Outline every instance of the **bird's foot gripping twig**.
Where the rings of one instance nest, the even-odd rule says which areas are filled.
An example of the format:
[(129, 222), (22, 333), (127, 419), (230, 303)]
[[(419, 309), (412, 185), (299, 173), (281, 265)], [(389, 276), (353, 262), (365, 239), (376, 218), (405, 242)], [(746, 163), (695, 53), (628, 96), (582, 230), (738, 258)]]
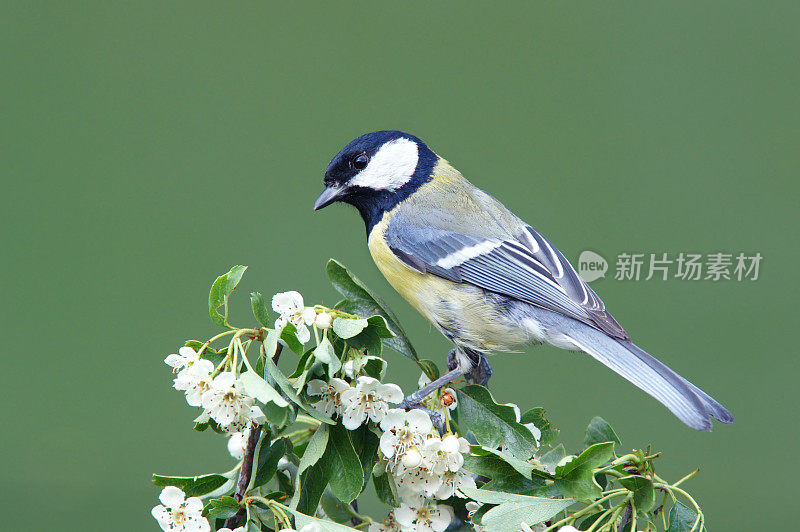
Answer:
[(473, 366), (472, 371), (468, 374), (468, 378), (475, 384), (488, 387), (488, 383), (493, 373), (493, 371), (487, 359), (487, 357), (481, 354), (479, 362)]
[[(488, 387), (488, 382), (493, 373), (492, 369), (488, 362), (487, 357), (481, 353), (474, 350), (464, 348), (463, 353), (469, 360), (471, 364), (471, 369), (464, 373), (465, 377), (475, 384)], [(459, 363), (456, 348), (449, 352), (447, 359), (448, 368), (452, 370), (459, 367)]]
[(486, 386), (492, 374), (492, 370), (485, 356), (475, 351), (470, 350), (465, 353), (473, 363), (471, 369), (465, 372), (458, 363), (457, 350), (453, 348), (448, 355), (447, 362), (449, 371), (445, 374), (404, 399), (398, 407), (406, 409), (419, 409), (427, 413), (431, 418), (435, 426), (441, 430), (443, 426), (442, 416), (420, 404), (427, 396), (460, 377), (465, 376), (474, 383)]
[(463, 375), (463, 371), (459, 368), (451, 370), (421, 389), (405, 398), (398, 407), (407, 409), (419, 404), (422, 400), (435, 391)]

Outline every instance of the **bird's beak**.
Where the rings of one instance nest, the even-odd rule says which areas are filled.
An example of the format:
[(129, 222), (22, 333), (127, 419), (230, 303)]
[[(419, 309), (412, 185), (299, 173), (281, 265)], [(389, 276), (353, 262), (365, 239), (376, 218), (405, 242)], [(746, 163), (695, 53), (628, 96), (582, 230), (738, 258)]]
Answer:
[(343, 187), (327, 187), (320, 195), (317, 199), (314, 204), (314, 211), (319, 210), (335, 202), (339, 197), (344, 189)]

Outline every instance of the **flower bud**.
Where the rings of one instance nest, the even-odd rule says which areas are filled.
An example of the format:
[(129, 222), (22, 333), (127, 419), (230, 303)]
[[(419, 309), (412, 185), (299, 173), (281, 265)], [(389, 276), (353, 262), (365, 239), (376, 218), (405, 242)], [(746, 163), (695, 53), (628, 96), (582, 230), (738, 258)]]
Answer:
[(331, 326), (331, 322), (332, 318), (330, 314), (326, 312), (322, 312), (316, 316), (315, 321), (315, 325), (321, 329), (327, 329)]
[(457, 437), (451, 434), (446, 436), (442, 440), (442, 450), (449, 454), (455, 453), (459, 452), (459, 442)]
[(401, 462), (403, 466), (410, 469), (418, 466), (422, 461), (422, 457), (419, 451), (413, 448), (408, 450), (404, 454)]

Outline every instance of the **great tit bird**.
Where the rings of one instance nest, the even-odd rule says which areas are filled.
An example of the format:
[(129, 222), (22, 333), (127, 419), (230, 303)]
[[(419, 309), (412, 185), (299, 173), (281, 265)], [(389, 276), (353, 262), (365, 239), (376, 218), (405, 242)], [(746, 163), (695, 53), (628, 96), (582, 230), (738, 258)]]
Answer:
[(585, 352), (661, 402), (683, 422), (696, 430), (710, 430), (712, 417), (726, 424), (735, 418), (721, 404), (636, 345), (558, 249), (489, 194), (472, 185), (458, 171), (415, 136), (398, 131), (379, 131), (359, 136), (344, 147), (331, 161), (324, 175), (325, 190), (314, 203), (315, 211), (338, 201), (354, 205), (365, 221), (369, 250), (376, 265), (391, 285), (455, 345), (447, 374), (403, 402), (407, 406), (460, 375), (470, 375), (479, 382), (488, 380), (490, 371), (483, 355), (495, 351), (512, 351), (524, 345), (547, 343), (563, 349)]

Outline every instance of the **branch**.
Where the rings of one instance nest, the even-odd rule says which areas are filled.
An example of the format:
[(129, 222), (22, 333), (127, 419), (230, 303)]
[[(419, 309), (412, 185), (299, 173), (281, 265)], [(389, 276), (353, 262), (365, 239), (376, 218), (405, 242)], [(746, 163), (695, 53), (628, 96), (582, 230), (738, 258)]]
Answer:
[[(260, 425), (252, 424), (243, 459), (237, 484), (236, 490), (233, 496), (237, 501), (241, 502), (250, 483), (252, 472), (255, 452), (261, 433), (262, 428)], [(233, 529), (237, 527), (246, 514), (246, 508), (241, 508), (235, 516), (228, 518), (225, 522), (224, 526), (228, 528)], [(273, 362), (277, 365), (283, 346), (279, 343), (273, 356)]]
[[(236, 490), (233, 496), (240, 503), (250, 483), (255, 455), (255, 449), (260, 438), (261, 432), (261, 426), (253, 423), (250, 428), (250, 433), (245, 450), (237, 484)], [(241, 520), (245, 517), (246, 513), (245, 508), (241, 508), (233, 517), (228, 518), (225, 522), (224, 526), (231, 529), (238, 527)]]
[(625, 508), (622, 515), (620, 523), (618, 527), (618, 532), (622, 532), (627, 524), (630, 522), (632, 515), (632, 507), (631, 503), (628, 503)]

